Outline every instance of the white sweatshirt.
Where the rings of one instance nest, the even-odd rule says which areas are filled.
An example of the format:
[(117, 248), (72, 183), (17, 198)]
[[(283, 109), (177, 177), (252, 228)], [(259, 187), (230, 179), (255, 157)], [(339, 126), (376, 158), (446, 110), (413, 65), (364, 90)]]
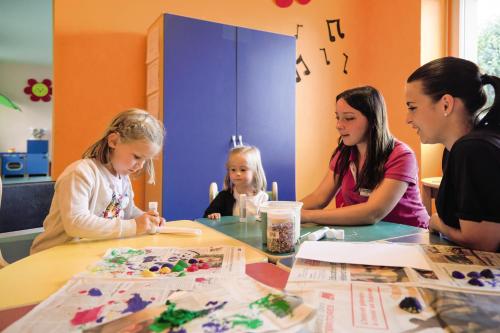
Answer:
[(136, 223), (134, 218), (145, 213), (134, 205), (132, 187), (128, 176), (117, 177), (112, 175), (102, 164), (94, 159), (83, 159), (70, 164), (59, 177), (55, 185), (55, 191), (49, 213), (43, 222), (44, 232), (36, 237), (31, 248), (31, 254), (71, 241), (76, 241), (80, 238), (105, 239), (132, 236), (136, 234)]

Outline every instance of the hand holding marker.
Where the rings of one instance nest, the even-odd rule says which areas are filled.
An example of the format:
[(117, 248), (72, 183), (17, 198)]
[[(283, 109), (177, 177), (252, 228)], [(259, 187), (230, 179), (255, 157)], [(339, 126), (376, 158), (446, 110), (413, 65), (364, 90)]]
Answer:
[[(151, 224), (150, 234), (161, 233), (177, 233), (184, 234), (201, 235), (202, 233), (201, 229), (194, 228), (176, 227), (169, 227), (165, 225), (160, 226), (152, 225)], [(149, 202), (148, 205), (148, 209), (157, 213), (158, 203), (156, 202)]]

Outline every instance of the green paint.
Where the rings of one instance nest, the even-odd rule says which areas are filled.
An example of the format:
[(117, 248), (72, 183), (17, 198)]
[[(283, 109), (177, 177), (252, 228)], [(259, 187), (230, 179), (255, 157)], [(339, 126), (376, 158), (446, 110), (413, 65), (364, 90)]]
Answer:
[(123, 264), (127, 262), (127, 258), (126, 258), (122, 256), (118, 256), (105, 260), (108, 262), (112, 263)]
[(189, 266), (185, 261), (181, 260), (179, 260), (176, 265), (178, 265), (184, 268), (190, 267)]
[(179, 327), (180, 326), (197, 318), (205, 316), (210, 313), (210, 309), (206, 309), (198, 311), (192, 311), (184, 309), (175, 309), (176, 304), (167, 300), (166, 304), (168, 309), (161, 313), (159, 317), (155, 318), (154, 322), (149, 327), (152, 331), (157, 332), (161, 332), (169, 328)]
[(256, 329), (263, 325), (263, 321), (257, 318), (252, 318), (242, 315), (238, 315), (238, 314), (233, 317), (237, 318), (232, 320), (232, 328), (239, 325), (244, 326), (249, 329)]
[(258, 308), (263, 308), (269, 310), (274, 313), (277, 317), (281, 318), (288, 315), (292, 315), (292, 310), (290, 305), (284, 298), (284, 296), (273, 294), (268, 294), (268, 295), (252, 303), (248, 306), (251, 308), (257, 307)]
[(184, 272), (180, 272), (177, 276), (177, 277), (181, 277), (186, 276), (186, 273)]
[(180, 272), (184, 271), (184, 267), (181, 265), (180, 265), (177, 263), (174, 267), (173, 265), (172, 271), (175, 272)]

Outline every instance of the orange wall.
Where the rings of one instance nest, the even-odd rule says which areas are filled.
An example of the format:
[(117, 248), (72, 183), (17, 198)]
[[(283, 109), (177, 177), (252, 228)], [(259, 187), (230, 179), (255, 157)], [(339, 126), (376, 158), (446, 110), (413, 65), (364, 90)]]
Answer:
[[(54, 0), (54, 141), (53, 174), (56, 178), (68, 164), (79, 158), (82, 152), (102, 133), (114, 114), (129, 107), (145, 107), (145, 49), (147, 28), (163, 12), (291, 35), (296, 33), (296, 24), (304, 24), (297, 41), (297, 54), (302, 54), (311, 70), (310, 76), (303, 76), (296, 90), (297, 126), (296, 158), (297, 197), (301, 198), (316, 186), (326, 171), (327, 162), (337, 140), (334, 118), (335, 97), (341, 90), (363, 84), (371, 84), (381, 89), (387, 99), (391, 129), (396, 136), (410, 145), (419, 155), (418, 138), (404, 123), (404, 83), (408, 74), (419, 65), (420, 17), (420, 0), (393, 1), (389, 0), (314, 0), (304, 7), (295, 2), (289, 8), (283, 9), (276, 6), (272, 0), (261, 1), (207, 0), (192, 1), (178, 0), (106, 0)], [(326, 19), (340, 18), (345, 37), (333, 43), (328, 40)], [(144, 200), (143, 178), (133, 183), (138, 205), (143, 208)], [(342, 73), (344, 61), (343, 52), (349, 54), (348, 75)], [(326, 66), (323, 54), (318, 48), (325, 48), (332, 65)]]

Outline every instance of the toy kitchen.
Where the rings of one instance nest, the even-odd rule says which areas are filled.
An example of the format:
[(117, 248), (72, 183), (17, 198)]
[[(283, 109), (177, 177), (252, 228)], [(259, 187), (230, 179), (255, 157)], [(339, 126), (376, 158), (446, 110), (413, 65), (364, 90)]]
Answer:
[(31, 140), (27, 140), (27, 152), (0, 152), (1, 164), (1, 175), (4, 177), (45, 176), (49, 176), (49, 147), (48, 140), (35, 139)]

